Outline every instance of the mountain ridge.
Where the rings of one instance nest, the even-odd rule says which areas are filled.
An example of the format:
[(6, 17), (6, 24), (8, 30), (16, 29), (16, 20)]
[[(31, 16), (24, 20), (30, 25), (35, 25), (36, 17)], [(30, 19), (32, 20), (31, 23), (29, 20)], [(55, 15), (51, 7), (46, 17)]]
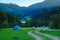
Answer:
[[(4, 4), (6, 3), (0, 4), (0, 10), (4, 10), (8, 12), (9, 13), (21, 18), (28, 16), (35, 16), (37, 14), (42, 13), (48, 11), (48, 9), (53, 9), (59, 6), (60, 6), (60, 0), (45, 0), (45, 1), (41, 3), (37, 3), (32, 5), (28, 7), (21, 7), (15, 4)], [(58, 3), (57, 4), (57, 2), (58, 2)]]

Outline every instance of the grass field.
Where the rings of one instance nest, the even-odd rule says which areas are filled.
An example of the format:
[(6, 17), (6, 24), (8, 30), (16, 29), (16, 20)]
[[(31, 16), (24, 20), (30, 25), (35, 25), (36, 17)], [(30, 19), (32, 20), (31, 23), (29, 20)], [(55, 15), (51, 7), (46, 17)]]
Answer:
[(26, 32), (28, 32), (32, 29), (27, 28), (23, 28), (20, 30), (14, 30), (11, 28), (7, 28), (3, 29), (0, 29), (0, 40), (33, 40), (35, 39), (31, 36), (27, 34), (29, 33)]
[(44, 31), (40, 31), (40, 32), (48, 34), (55, 36), (60, 37), (60, 31), (50, 31), (46, 30)]

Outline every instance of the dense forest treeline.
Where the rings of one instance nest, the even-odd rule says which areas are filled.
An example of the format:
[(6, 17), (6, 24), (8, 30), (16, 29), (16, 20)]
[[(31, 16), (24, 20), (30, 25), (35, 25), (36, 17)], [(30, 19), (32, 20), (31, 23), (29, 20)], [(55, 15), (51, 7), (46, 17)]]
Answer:
[(49, 10), (44, 13), (37, 14), (34, 18), (27, 17), (25, 18), (26, 22), (27, 23), (22, 24), (20, 21), (21, 19), (8, 13), (4, 11), (0, 10), (0, 28), (6, 28), (15, 27), (13, 26), (18, 25), (22, 27), (32, 27), (33, 26), (38, 27), (47, 26), (51, 28), (58, 29), (60, 29), (60, 7), (58, 7), (54, 9), (47, 9)]
[(37, 14), (37, 16), (35, 16), (34, 21), (32, 24), (38, 26), (44, 26), (42, 25), (49, 26), (51, 28), (59, 29), (60, 27), (60, 7), (58, 7), (54, 9), (48, 9), (48, 11), (44, 13), (40, 14)]
[(8, 28), (12, 27), (16, 25), (19, 25), (19, 18), (17, 18), (17, 17), (10, 14), (2, 10), (0, 10), (0, 28)]

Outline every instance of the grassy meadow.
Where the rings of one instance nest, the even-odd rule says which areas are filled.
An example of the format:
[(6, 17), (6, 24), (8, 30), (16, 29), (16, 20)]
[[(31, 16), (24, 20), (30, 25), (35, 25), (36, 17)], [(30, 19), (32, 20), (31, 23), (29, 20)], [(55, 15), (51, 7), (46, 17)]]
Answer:
[(14, 30), (11, 28), (7, 28), (3, 29), (0, 29), (0, 40), (34, 40), (34, 38), (32, 36), (28, 35), (28, 32), (32, 29), (28, 28), (21, 28), (21, 30)]
[(40, 31), (40, 32), (48, 34), (55, 36), (60, 37), (60, 31), (53, 31), (43, 30), (45, 31)]

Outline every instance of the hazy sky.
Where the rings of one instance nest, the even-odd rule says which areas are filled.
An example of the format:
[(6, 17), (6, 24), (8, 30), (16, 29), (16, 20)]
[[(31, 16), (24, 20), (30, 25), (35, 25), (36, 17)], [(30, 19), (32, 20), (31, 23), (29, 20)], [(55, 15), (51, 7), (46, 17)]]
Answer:
[(31, 5), (37, 3), (45, 1), (43, 0), (0, 0), (0, 2), (7, 3), (12, 3), (16, 4), (20, 6), (24, 6), (27, 7)]

